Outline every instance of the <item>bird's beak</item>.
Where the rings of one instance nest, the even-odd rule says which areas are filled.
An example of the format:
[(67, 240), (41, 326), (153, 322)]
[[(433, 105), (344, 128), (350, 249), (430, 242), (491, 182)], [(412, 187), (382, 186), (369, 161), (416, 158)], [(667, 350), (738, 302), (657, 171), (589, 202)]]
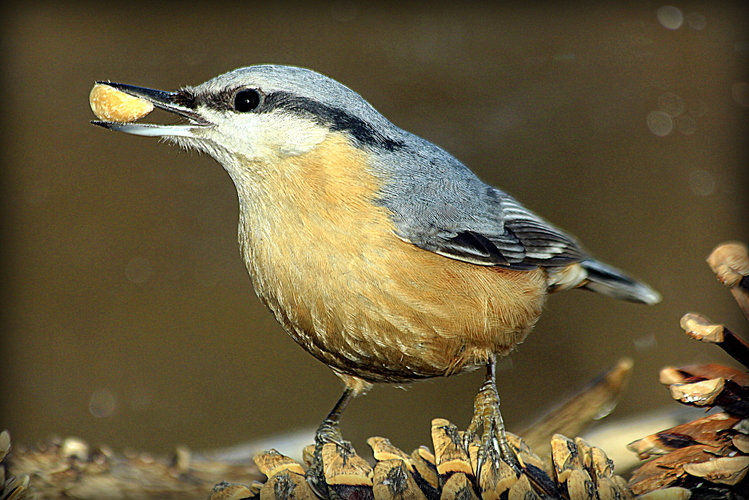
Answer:
[(180, 104), (178, 98), (179, 92), (169, 92), (119, 83), (99, 81), (97, 84), (107, 85), (126, 94), (151, 102), (154, 106), (187, 119), (189, 123), (173, 125), (166, 125), (142, 123), (124, 123), (95, 120), (90, 123), (109, 129), (144, 136), (171, 136), (194, 137), (193, 129), (212, 125), (193, 109)]

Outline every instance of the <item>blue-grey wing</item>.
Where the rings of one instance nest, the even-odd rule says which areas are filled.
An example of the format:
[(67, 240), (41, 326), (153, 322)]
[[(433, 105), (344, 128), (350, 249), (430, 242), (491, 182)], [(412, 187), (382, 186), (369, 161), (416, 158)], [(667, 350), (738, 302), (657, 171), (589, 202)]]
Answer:
[(389, 171), (387, 184), (383, 188), (381, 202), (391, 211), (398, 236), (421, 248), (449, 257), (481, 265), (500, 266), (518, 270), (539, 267), (559, 267), (586, 259), (587, 255), (574, 238), (555, 227), (527, 209), (509, 195), (484, 183), (462, 164), (442, 150), (433, 149), (414, 163), (413, 157), (394, 160), (400, 165), (410, 164), (410, 169), (399, 171)]
[(433, 231), (428, 238), (415, 238), (414, 244), (428, 250), (453, 258), (481, 265), (493, 265), (512, 269), (523, 270), (539, 267), (561, 267), (586, 259), (587, 255), (574, 238), (561, 231), (526, 209), (515, 200), (496, 189), (493, 200), (474, 207), (476, 211), (472, 217), (463, 221), (455, 221), (444, 218), (446, 224), (438, 231)]

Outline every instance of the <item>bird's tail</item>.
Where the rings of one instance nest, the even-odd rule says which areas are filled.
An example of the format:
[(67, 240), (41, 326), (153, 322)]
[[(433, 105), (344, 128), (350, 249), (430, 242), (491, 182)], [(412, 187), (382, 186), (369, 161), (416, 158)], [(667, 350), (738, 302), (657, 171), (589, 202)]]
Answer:
[(579, 262), (587, 273), (587, 281), (580, 287), (615, 298), (651, 305), (658, 303), (661, 299), (660, 294), (645, 284), (635, 280), (616, 268), (595, 260), (590, 259)]

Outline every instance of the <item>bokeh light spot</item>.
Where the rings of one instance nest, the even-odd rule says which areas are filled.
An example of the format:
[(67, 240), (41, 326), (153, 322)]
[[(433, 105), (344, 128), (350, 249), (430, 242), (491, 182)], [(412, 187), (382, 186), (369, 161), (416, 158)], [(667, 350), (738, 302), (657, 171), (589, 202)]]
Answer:
[(673, 119), (666, 113), (662, 111), (651, 111), (647, 117), (647, 125), (650, 131), (654, 134), (661, 137), (669, 135), (673, 129)]
[(89, 412), (95, 417), (100, 418), (111, 417), (117, 413), (118, 405), (118, 401), (116, 395), (111, 390), (105, 389), (101, 389), (92, 393), (89, 402)]
[(715, 180), (712, 174), (704, 170), (693, 170), (689, 176), (689, 186), (693, 193), (699, 196), (710, 196), (715, 190)]
[(667, 5), (659, 8), (656, 13), (659, 23), (666, 28), (674, 30), (680, 28), (684, 21), (684, 17), (681, 10), (674, 6)]

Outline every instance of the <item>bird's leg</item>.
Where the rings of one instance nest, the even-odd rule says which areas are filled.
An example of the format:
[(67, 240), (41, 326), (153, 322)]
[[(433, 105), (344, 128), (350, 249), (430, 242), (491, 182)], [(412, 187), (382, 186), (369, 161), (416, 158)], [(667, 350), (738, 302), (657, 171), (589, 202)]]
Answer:
[(326, 443), (333, 443), (343, 447), (350, 447), (350, 444), (342, 439), (339, 425), (341, 413), (354, 396), (354, 390), (347, 387), (329, 414), (322, 423), (316, 432), (315, 438), (316, 446), (321, 446)]
[(510, 465), (518, 475), (522, 470), (518, 459), (507, 438), (504, 423), (500, 411), (500, 403), (497, 389), (495, 372), (496, 358), (492, 357), (487, 366), (486, 377), (475, 399), (474, 406), (474, 415), (464, 435), (464, 441), (466, 449), (478, 434), (479, 427), (482, 431), (477, 458), (477, 464), (475, 473), (478, 482), (480, 478), (482, 468), (488, 460), (498, 471), (500, 458)]
[(347, 451), (351, 451), (351, 444), (347, 441), (343, 440), (339, 425), (341, 413), (345, 408), (355, 394), (352, 388), (346, 387), (342, 395), (316, 432), (315, 437), (315, 448), (312, 462), (306, 474), (306, 478), (308, 483), (318, 497), (325, 499), (329, 498), (328, 488), (325, 479), (322, 456), (322, 452), (323, 446), (327, 443), (333, 443)]

